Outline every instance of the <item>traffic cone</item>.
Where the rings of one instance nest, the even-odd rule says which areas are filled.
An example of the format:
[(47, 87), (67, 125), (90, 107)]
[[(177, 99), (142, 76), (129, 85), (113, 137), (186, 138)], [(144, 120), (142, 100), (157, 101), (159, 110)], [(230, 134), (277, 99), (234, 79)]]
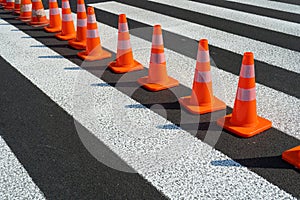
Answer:
[(192, 92), (191, 96), (183, 97), (179, 99), (179, 103), (185, 107), (189, 112), (196, 114), (203, 114), (220, 110), (226, 109), (226, 104), (214, 96), (213, 95), (212, 83), (211, 72), (210, 59), (208, 43), (207, 39), (203, 39), (199, 41), (199, 42), (196, 67), (194, 77)]
[(44, 26), (49, 24), (49, 22), (47, 18), (46, 17), (46, 13), (45, 13), (43, 5), (41, 0), (32, 0), (32, 13), (31, 22), (30, 20), (29, 24), (35, 27)]
[(217, 124), (225, 129), (238, 135), (242, 137), (251, 137), (264, 131), (271, 128), (272, 124), (270, 121), (261, 117), (257, 116), (256, 107), (256, 94), (255, 79), (254, 60), (252, 51), (244, 53), (241, 69), (239, 81), (233, 110), (232, 114), (227, 115), (217, 120)]
[(13, 10), (14, 9), (15, 1), (16, 0), (6, 0), (6, 3), (4, 7), (5, 10)]
[(293, 165), (297, 168), (300, 169), (300, 146), (296, 146), (298, 147), (295, 147), (282, 153), (282, 159)]
[(100, 60), (111, 57), (111, 53), (108, 52), (102, 49), (101, 43), (98, 31), (98, 29), (93, 7), (88, 7), (87, 29), (87, 33), (86, 50), (77, 54), (78, 56), (86, 61), (91, 61)]
[(143, 68), (142, 64), (133, 59), (133, 55), (131, 46), (130, 42), (130, 38), (127, 21), (126, 16), (125, 14), (120, 14), (119, 16), (118, 31), (118, 39), (117, 52), (117, 56), (116, 61), (111, 62), (108, 67), (114, 72), (117, 73), (125, 73), (131, 71), (142, 70)]
[(3, 9), (6, 4), (6, 0), (0, 0), (0, 4), (2, 7)]
[(43, 29), (47, 32), (55, 33), (53, 32), (60, 32), (62, 24), (59, 10), (57, 0), (49, 0), (49, 14), (50, 22), (48, 26)]
[(143, 77), (138, 79), (138, 83), (144, 87), (145, 88), (151, 91), (158, 91), (177, 86), (179, 83), (177, 80), (173, 78), (168, 76), (166, 67), (166, 63), (164, 51), (163, 39), (161, 27), (160, 25), (155, 25), (153, 29), (152, 44), (150, 62), (148, 76)]
[(77, 49), (85, 49), (86, 47), (86, 41), (87, 23), (87, 18), (85, 6), (84, 0), (77, 0), (77, 23), (76, 38), (68, 41), (69, 45), (74, 48)]
[(19, 19), (23, 21), (29, 21), (31, 20), (32, 10), (32, 4), (31, 0), (21, 0), (21, 4), (20, 15), (17, 19)]
[(68, 40), (72, 39), (76, 37), (76, 34), (73, 21), (72, 15), (70, 7), (69, 0), (62, 0), (62, 28), (61, 32), (55, 35), (56, 38), (62, 40)]
[(21, 0), (15, 0), (15, 4), (13, 12), (16, 14), (20, 14)]

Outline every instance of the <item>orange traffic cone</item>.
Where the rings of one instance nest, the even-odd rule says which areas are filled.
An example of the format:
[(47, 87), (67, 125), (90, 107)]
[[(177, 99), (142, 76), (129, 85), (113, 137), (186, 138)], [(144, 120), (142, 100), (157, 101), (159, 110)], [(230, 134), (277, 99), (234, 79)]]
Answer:
[(0, 0), (0, 5), (4, 7), (6, 4), (6, 0)]
[(29, 21), (31, 20), (32, 10), (32, 5), (31, 0), (21, 0), (21, 4), (20, 15), (17, 19), (19, 19), (23, 21)]
[(60, 32), (61, 30), (61, 26), (62, 24), (59, 10), (57, 0), (49, 0), (49, 14), (50, 22), (48, 26), (43, 28), (45, 31), (53, 33), (56, 32)]
[(61, 32), (55, 35), (55, 37), (61, 40), (68, 40), (72, 39), (76, 37), (76, 34), (73, 21), (72, 15), (70, 7), (69, 0), (62, 0), (62, 28)]
[(191, 97), (189, 96), (183, 97), (179, 99), (179, 103), (185, 107), (189, 112), (196, 114), (203, 114), (227, 108), (225, 103), (214, 96), (213, 95), (212, 82), (211, 73), (210, 58), (209, 53), (208, 42), (205, 38), (199, 41), (199, 42), (196, 67)]
[(171, 77), (169, 77), (167, 73), (165, 56), (164, 51), (163, 39), (161, 27), (160, 25), (155, 25), (153, 30), (152, 43), (150, 62), (148, 76), (143, 77), (138, 79), (138, 83), (144, 87), (145, 88), (151, 91), (158, 91), (177, 86), (179, 85), (179, 82), (175, 79)]
[(15, 0), (14, 13), (16, 14), (20, 14), (21, 0)]
[(77, 24), (76, 39), (69, 40), (68, 42), (70, 46), (76, 49), (85, 49), (86, 47), (86, 41), (87, 23), (87, 18), (85, 6), (84, 0), (77, 0)]
[(293, 165), (297, 168), (300, 169), (300, 146), (296, 146), (298, 147), (293, 148), (282, 153), (282, 159)]
[(101, 43), (98, 31), (98, 29), (93, 7), (88, 7), (87, 29), (87, 35), (86, 50), (77, 54), (79, 57), (87, 61), (91, 61), (100, 60), (111, 57), (111, 53), (108, 52), (102, 49)]
[(218, 125), (223, 127), (227, 130), (236, 134), (242, 137), (251, 137), (272, 127), (272, 123), (268, 120), (257, 116), (256, 107), (256, 94), (255, 79), (254, 60), (252, 51), (244, 53), (241, 69), (239, 81), (233, 110), (232, 114), (227, 115), (224, 117), (217, 120)]
[(6, 5), (4, 7), (5, 10), (13, 10), (14, 9), (15, 1), (16, 0), (6, 0)]
[(130, 42), (130, 38), (127, 21), (126, 16), (125, 14), (120, 14), (119, 16), (118, 31), (118, 39), (117, 52), (117, 56), (116, 61), (114, 61), (109, 64), (109, 68), (116, 73), (125, 73), (131, 71), (142, 70), (143, 68), (142, 64), (133, 59), (133, 55), (131, 46)]
[(32, 0), (32, 13), (31, 22), (30, 20), (29, 24), (35, 27), (48, 25), (49, 23), (49, 21), (47, 20), (43, 5), (41, 0)]

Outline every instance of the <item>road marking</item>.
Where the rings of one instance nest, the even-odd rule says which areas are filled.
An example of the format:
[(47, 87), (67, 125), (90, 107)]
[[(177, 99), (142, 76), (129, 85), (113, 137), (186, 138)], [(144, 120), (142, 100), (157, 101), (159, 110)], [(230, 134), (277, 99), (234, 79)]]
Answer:
[[(165, 129), (158, 128), (164, 125), (170, 125), (169, 121), (148, 109), (143, 108), (143, 106), (131, 106), (140, 104), (113, 87), (107, 86), (100, 87), (106, 83), (84, 70), (68, 70), (64, 68), (76, 67), (73, 63), (63, 58), (59, 58), (60, 55), (48, 48), (30, 48), (30, 46), (38, 46), (42, 44), (21, 31), (11, 32), (15, 27), (10, 24), (1, 28), (2, 40), (0, 51), (3, 58), (38, 87), (79, 122), (95, 135), (158, 189), (171, 199), (188, 198), (223, 198), (235, 196), (253, 198), (286, 198), (293, 199), (290, 195), (254, 173), (234, 162), (228, 157), (179, 128)], [(46, 59), (44, 56), (57, 57), (57, 59)], [(222, 165), (211, 164), (221, 160)], [(11, 43), (15, 44), (15, 48), (11, 48)], [(15, 59), (22, 56), (22, 59)]]
[(272, 65), (292, 71), (300, 73), (299, 62), (300, 64), (300, 52), (294, 51), (255, 40), (218, 30), (175, 18), (153, 12), (119, 3), (115, 2), (102, 2), (104, 3), (88, 4), (98, 9), (116, 14), (126, 13), (127, 17), (134, 20), (150, 25), (161, 24), (163, 29), (181, 35), (198, 40), (201, 38), (207, 38), (211, 45), (242, 55), (246, 51), (251, 51), (255, 54), (255, 59), (266, 63)]

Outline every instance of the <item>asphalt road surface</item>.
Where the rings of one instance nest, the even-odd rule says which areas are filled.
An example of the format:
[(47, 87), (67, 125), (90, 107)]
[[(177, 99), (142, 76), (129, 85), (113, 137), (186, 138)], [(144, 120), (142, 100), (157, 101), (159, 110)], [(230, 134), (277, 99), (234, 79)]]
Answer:
[[(300, 171), (281, 159), (282, 152), (299, 145), (300, 141), (300, 4), (291, 0), (250, 0), (246, 2), (239, 0), (130, 0), (111, 1), (91, 0), (85, 2), (87, 6), (94, 6), (102, 47), (112, 53), (112, 58), (94, 62), (84, 62), (76, 56), (79, 51), (69, 47), (66, 41), (57, 40), (52, 33), (45, 33), (42, 28), (32, 27), (18, 20), (10, 11), (0, 10), (0, 199), (295, 199), (300, 198)], [(256, 136), (245, 139), (236, 136), (216, 125), (217, 119), (232, 111), (243, 53), (247, 51), (254, 52), (257, 99), (257, 111), (259, 115), (272, 121), (272, 128)], [(203, 115), (192, 115), (179, 105), (178, 98), (190, 95), (196, 62), (198, 42), (202, 38), (208, 38), (211, 59), (214, 94), (227, 104), (226, 110)], [(158, 92), (150, 92), (140, 87), (136, 80), (140, 77), (147, 75), (151, 48), (152, 28), (156, 23), (162, 26), (168, 74), (181, 82), (178, 87)], [(116, 74), (107, 69), (107, 64), (116, 58), (118, 26), (118, 15), (122, 13), (126, 13), (131, 36), (131, 43), (135, 59), (145, 66), (144, 70), (123, 74)], [(76, 23), (76, 1), (70, 1), (75, 27)], [(48, 17), (48, 1), (42, 1)]]

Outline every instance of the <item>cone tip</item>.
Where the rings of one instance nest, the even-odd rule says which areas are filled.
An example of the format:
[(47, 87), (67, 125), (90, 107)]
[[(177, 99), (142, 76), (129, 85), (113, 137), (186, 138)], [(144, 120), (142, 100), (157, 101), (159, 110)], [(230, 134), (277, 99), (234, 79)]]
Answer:
[(162, 34), (161, 25), (157, 24), (155, 26), (154, 24), (153, 33), (153, 34), (157, 35), (161, 35)]
[(88, 9), (88, 15), (93, 15), (94, 13), (94, 8), (92, 7), (88, 7), (87, 11)]
[(243, 58), (242, 64), (246, 65), (250, 65), (254, 64), (254, 56), (252, 52), (245, 52)]
[(201, 39), (199, 42), (199, 50), (203, 50), (207, 51), (209, 49), (208, 44), (208, 40), (206, 39)]
[(119, 23), (126, 23), (127, 22), (126, 15), (127, 14), (120, 14), (119, 17)]

